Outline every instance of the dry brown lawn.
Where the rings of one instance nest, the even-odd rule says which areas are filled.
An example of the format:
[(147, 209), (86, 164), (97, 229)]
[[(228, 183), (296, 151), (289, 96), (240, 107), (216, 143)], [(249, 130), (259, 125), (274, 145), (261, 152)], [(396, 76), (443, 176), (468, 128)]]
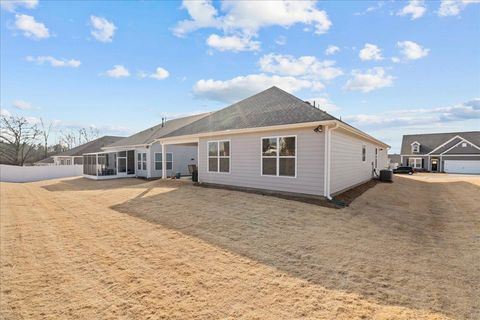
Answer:
[(110, 181), (94, 181), (78, 178), (19, 184), (1, 183), (1, 217), (0, 314), (2, 319), (336, 319), (480, 319), (480, 177), (418, 174), (412, 177), (397, 177), (394, 184), (379, 184), (362, 195), (348, 208), (338, 210), (266, 196), (223, 190), (199, 188), (184, 182), (145, 181), (130, 179)]

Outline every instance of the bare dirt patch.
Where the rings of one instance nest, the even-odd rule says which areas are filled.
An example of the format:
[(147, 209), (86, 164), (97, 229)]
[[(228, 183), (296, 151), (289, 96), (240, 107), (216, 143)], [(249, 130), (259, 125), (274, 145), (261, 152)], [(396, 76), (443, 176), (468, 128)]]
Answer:
[(379, 184), (362, 195), (348, 208), (339, 210), (271, 197), (225, 190), (197, 188), (185, 182), (163, 181), (148, 182), (130, 179), (98, 182), (78, 179), (20, 184), (0, 184), (1, 226), (0, 305), (1, 317), (7, 319), (40, 318), (158, 318), (209, 319), (215, 318), (248, 319), (440, 319), (444, 318), (475, 319), (480, 317), (478, 301), (480, 277), (479, 262), (480, 205), (478, 199), (480, 179), (474, 177), (457, 181), (427, 182), (429, 176), (414, 175), (415, 179), (396, 177), (394, 184)]

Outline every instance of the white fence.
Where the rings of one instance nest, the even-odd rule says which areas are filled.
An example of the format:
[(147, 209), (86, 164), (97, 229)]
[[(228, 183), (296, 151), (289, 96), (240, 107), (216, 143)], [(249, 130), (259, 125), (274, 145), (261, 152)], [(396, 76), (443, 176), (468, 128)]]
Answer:
[(0, 181), (5, 182), (29, 182), (66, 177), (81, 176), (83, 173), (83, 166), (81, 165), (46, 166), (19, 166), (3, 165), (0, 165)]

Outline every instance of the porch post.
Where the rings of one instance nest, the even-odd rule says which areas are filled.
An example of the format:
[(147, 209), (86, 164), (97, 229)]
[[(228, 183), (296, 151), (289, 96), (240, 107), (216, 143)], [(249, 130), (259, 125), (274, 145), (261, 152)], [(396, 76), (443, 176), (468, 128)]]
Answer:
[(161, 145), (162, 153), (162, 179), (167, 179), (166, 161), (166, 148), (165, 144), (162, 143)]
[(96, 175), (98, 178), (98, 152), (96, 155), (96, 166), (95, 164)]

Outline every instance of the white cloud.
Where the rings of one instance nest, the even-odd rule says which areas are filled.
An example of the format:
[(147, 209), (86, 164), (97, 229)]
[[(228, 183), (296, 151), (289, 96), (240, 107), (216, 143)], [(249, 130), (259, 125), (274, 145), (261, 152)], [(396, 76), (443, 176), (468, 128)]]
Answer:
[(452, 106), (431, 108), (413, 109), (404, 109), (378, 114), (364, 114), (347, 116), (343, 119), (362, 128), (375, 128), (417, 126), (432, 126), (441, 123), (480, 119), (480, 97), (469, 101)]
[(330, 113), (338, 111), (340, 108), (333, 103), (328, 97), (318, 97), (314, 98), (306, 99), (306, 101), (310, 102), (313, 106), (315, 102), (315, 107)]
[(368, 92), (378, 89), (392, 86), (393, 84), (394, 77), (386, 74), (385, 70), (379, 66), (374, 68), (370, 69), (363, 73), (357, 70), (352, 71), (353, 78), (349, 79), (344, 87), (345, 90), (353, 91), (357, 91)]
[(198, 98), (202, 98), (224, 102), (232, 102), (237, 101), (267, 89), (272, 86), (277, 86), (282, 89), (292, 93), (304, 89), (319, 90), (323, 89), (323, 85), (319, 82), (300, 79), (289, 76), (285, 77), (274, 75), (272, 76), (264, 74), (251, 74), (251, 75), (235, 77), (235, 78), (223, 81), (210, 79), (206, 80), (203, 79), (198, 81), (193, 88), (194, 95)]
[(392, 57), (391, 60), (393, 63), (400, 63), (401, 61), (402, 60), (398, 57)]
[(182, 7), (188, 11), (191, 19), (180, 21), (172, 31), (178, 36), (182, 36), (197, 29), (210, 27), (222, 29), (228, 33), (234, 31), (242, 31), (244, 34), (251, 35), (255, 34), (260, 28), (277, 25), (284, 27), (289, 27), (296, 24), (302, 24), (313, 26), (317, 34), (325, 33), (330, 28), (332, 24), (326, 12), (316, 8), (316, 1), (230, 1), (226, 0), (221, 3), (221, 9), (224, 15), (219, 15), (217, 9), (212, 5), (212, 1), (205, 0), (199, 1), (184, 1)]
[(371, 12), (376, 11), (380, 9), (384, 6), (385, 2), (383, 1), (378, 1), (376, 4), (376, 5), (368, 7), (367, 9), (362, 12), (357, 12), (353, 14), (359, 16), (365, 15)]
[(216, 34), (211, 34), (208, 38), (206, 42), (209, 46), (216, 49), (220, 51), (231, 51), (235, 52), (242, 51), (256, 51), (260, 49), (260, 42), (252, 40), (251, 37), (243, 36), (244, 37), (234, 36), (220, 36)]
[(12, 105), (16, 108), (22, 110), (32, 109), (30, 108), (32, 107), (30, 103), (22, 100), (15, 100)]
[(159, 80), (162, 80), (168, 78), (170, 74), (167, 70), (161, 67), (157, 67), (154, 73), (150, 74), (143, 72), (139, 72), (138, 75), (141, 78), (151, 78)]
[(69, 60), (65, 59), (57, 59), (51, 56), (40, 56), (36, 57), (28, 56), (27, 55), (26, 60), (31, 62), (35, 62), (38, 64), (42, 64), (48, 62), (53, 67), (70, 67), (75, 68), (79, 67), (82, 63), (78, 60), (72, 59)]
[(411, 60), (416, 60), (424, 57), (428, 55), (430, 50), (431, 49), (426, 49), (421, 46), (418, 44), (412, 41), (400, 41), (402, 42), (397, 42), (397, 47), (401, 48), (400, 49), (401, 54), (403, 55), (404, 59)]
[(33, 9), (37, 6), (39, 1), (37, 0), (3, 0), (5, 1), (0, 1), (0, 6), (4, 9), (11, 12), (15, 11), (18, 6), (18, 8), (22, 7), (28, 9)]
[(0, 108), (0, 116), (6, 117), (7, 118), (11, 116), (11, 113), (7, 110), (3, 108)]
[(91, 33), (94, 37), (96, 39), (101, 42), (112, 42), (114, 34), (117, 28), (113, 23), (102, 17), (93, 16), (90, 16)]
[(296, 58), (292, 56), (276, 54), (271, 53), (263, 56), (259, 61), (259, 64), (262, 71), (282, 75), (297, 76), (301, 76), (312, 79), (329, 80), (333, 79), (343, 74), (341, 69), (334, 67), (336, 61), (328, 60), (322, 61), (313, 56), (303, 56)]
[(340, 48), (338, 46), (330, 45), (329, 45), (325, 51), (325, 55), (332, 55), (340, 51)]
[(20, 14), (15, 14), (15, 27), (23, 32), (24, 36), (37, 40), (51, 37), (48, 28), (42, 23), (36, 21), (34, 17), (28, 15)]
[(423, 0), (410, 0), (408, 4), (400, 10), (400, 11), (396, 14), (400, 16), (411, 15), (411, 20), (417, 19), (421, 17), (425, 14), (426, 10), (426, 8)]
[(275, 41), (276, 44), (282, 46), (287, 44), (287, 38), (284, 36), (279, 36)]
[(438, 12), (437, 12), (439, 16), (457, 16), (467, 5), (472, 4), (479, 4), (480, 0), (442, 0)]
[(212, 27), (220, 27), (221, 24), (217, 17), (217, 11), (209, 0), (202, 0), (198, 1), (183, 1), (182, 8), (187, 10), (192, 20), (186, 20), (180, 21), (177, 25), (173, 30), (174, 34), (178, 36), (182, 36), (188, 33), (196, 30), (201, 28)]
[(367, 60), (382, 60), (383, 58), (381, 52), (381, 50), (377, 45), (366, 43), (363, 49), (360, 50), (359, 55), (360, 59), (364, 61)]
[(114, 66), (111, 70), (107, 70), (105, 73), (106, 76), (114, 78), (120, 78), (129, 77), (130, 75), (130, 74), (129, 70), (122, 65), (114, 65)]

